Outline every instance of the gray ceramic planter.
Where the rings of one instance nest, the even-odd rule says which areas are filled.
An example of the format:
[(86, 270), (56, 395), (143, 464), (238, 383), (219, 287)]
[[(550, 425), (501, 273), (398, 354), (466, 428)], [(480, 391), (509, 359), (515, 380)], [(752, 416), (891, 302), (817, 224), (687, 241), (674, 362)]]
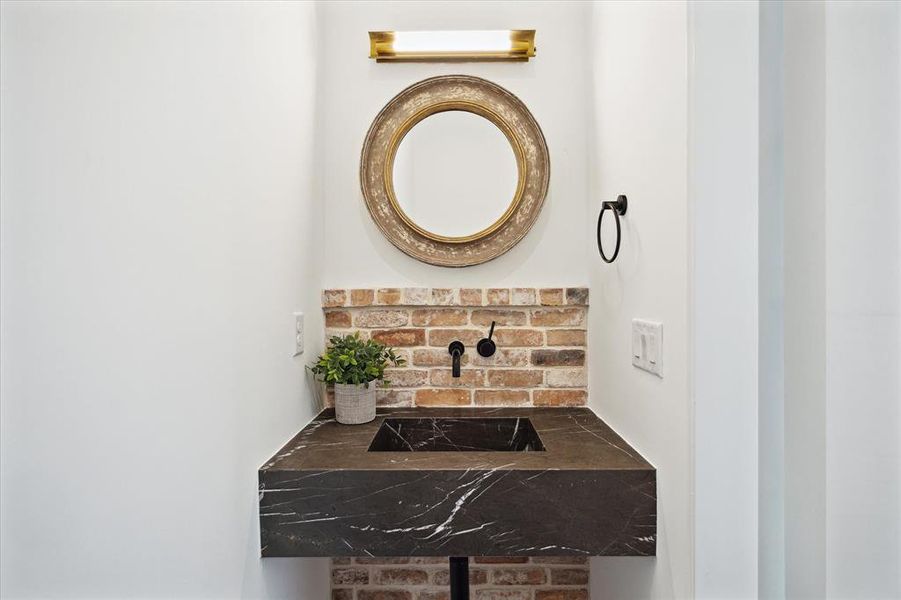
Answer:
[(352, 425), (367, 423), (373, 420), (376, 415), (376, 381), (366, 384), (335, 384), (335, 409), (336, 419), (339, 423)]

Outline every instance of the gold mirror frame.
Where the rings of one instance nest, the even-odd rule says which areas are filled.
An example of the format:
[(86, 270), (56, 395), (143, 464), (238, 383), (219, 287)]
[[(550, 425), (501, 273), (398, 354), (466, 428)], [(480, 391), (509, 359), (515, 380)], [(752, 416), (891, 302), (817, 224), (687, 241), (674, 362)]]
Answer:
[[(461, 75), (432, 77), (406, 88), (396, 96), (379, 112), (368, 131), (361, 155), (360, 177), (362, 191), (366, 205), (375, 223), (391, 243), (410, 256), (426, 263), (449, 267), (462, 267), (486, 262), (508, 251), (524, 237), (537, 219), (547, 194), (550, 164), (546, 142), (539, 126), (524, 104), (509, 91), (485, 79)], [(517, 160), (518, 182), (514, 198), (503, 215), (492, 225), (480, 232), (465, 237), (448, 237), (435, 234), (420, 227), (400, 208), (393, 186), (393, 166), (397, 149), (406, 134), (419, 122), (431, 115), (448, 110), (463, 110), (484, 117), (500, 128), (510, 142)]]

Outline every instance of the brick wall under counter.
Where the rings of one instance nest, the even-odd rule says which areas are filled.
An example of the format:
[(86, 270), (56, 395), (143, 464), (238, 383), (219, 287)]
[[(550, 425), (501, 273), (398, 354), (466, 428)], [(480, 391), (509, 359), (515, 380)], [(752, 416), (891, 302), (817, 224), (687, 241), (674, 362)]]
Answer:
[[(475, 557), (470, 560), (470, 597), (474, 600), (589, 600), (589, 570), (587, 557)], [(333, 558), (331, 568), (332, 600), (449, 600), (448, 558), (399, 557), (395, 558)]]
[[(327, 337), (357, 331), (365, 338), (372, 338), (393, 347), (407, 362), (406, 366), (386, 371), (390, 385), (378, 391), (379, 406), (581, 406), (587, 404), (587, 331), (588, 289), (584, 287), (564, 288), (376, 288), (323, 290), (322, 297)], [(457, 338), (466, 345), (460, 378), (451, 377), (451, 358), (447, 351), (448, 344)], [(486, 358), (477, 355), (475, 345), (487, 333), (492, 320), (497, 323), (494, 336), (498, 349), (494, 356)]]

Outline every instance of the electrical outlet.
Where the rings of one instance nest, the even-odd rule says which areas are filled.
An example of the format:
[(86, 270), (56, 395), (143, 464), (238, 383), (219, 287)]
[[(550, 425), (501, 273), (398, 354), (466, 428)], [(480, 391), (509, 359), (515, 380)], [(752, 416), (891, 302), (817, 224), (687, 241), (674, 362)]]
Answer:
[(304, 353), (304, 314), (301, 312), (294, 312), (294, 319), (295, 325), (294, 329), (295, 343), (293, 356), (295, 357)]
[(654, 374), (662, 378), (662, 323), (637, 319), (632, 319), (632, 365)]

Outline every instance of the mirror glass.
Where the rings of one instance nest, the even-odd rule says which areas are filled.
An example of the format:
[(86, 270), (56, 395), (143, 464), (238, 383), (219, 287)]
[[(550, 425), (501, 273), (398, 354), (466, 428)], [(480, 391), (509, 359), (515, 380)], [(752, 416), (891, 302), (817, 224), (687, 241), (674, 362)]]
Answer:
[(418, 227), (431, 233), (447, 237), (463, 237), (476, 234), (493, 225), (507, 210), (514, 198), (519, 177), (516, 156), (510, 142), (500, 128), (486, 118), (472, 112), (453, 110), (433, 114), (416, 124), (403, 138), (397, 150), (392, 173), (395, 195), (400, 208)]

